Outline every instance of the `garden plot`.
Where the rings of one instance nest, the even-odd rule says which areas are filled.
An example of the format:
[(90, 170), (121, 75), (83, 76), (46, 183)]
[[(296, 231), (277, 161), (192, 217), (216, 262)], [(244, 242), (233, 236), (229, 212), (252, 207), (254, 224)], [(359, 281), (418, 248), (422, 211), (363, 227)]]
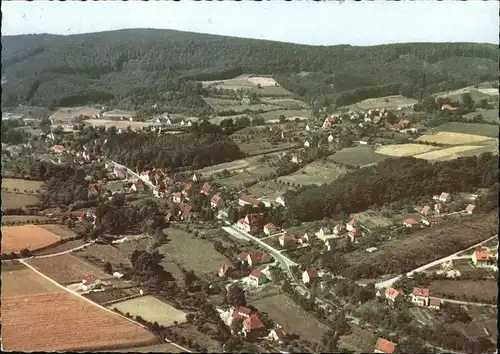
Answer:
[(6, 192), (2, 191), (1, 194), (1, 198), (2, 210), (13, 208), (21, 208), (25, 207), (29, 205), (33, 205), (39, 202), (39, 198), (35, 195), (31, 195), (19, 193)]
[(339, 339), (339, 346), (341, 349), (345, 349), (356, 352), (363, 353), (363, 352), (367, 353), (372, 352), (377, 339), (377, 336), (368, 330), (357, 327), (353, 327), (352, 331), (349, 335), (341, 336)]
[(417, 141), (421, 141), (429, 143), (434, 143), (448, 145), (475, 144), (473, 143), (485, 142), (489, 140), (493, 140), (491, 137), (478, 135), (460, 133), (439, 131), (439, 132), (432, 134), (425, 134), (416, 139)]
[(439, 147), (432, 146), (428, 145), (418, 144), (394, 144), (392, 145), (384, 145), (380, 147), (375, 150), (376, 153), (393, 157), (399, 157), (412, 156), (425, 153), (434, 150), (439, 149)]
[(355, 147), (345, 148), (329, 156), (328, 159), (340, 164), (355, 167), (363, 167), (373, 165), (385, 160), (390, 157), (381, 154), (377, 154), (372, 147), (368, 146), (357, 146)]
[(161, 325), (166, 326), (170, 326), (174, 324), (174, 322), (181, 323), (186, 321), (186, 315), (183, 311), (178, 310), (166, 303), (150, 295), (140, 297), (119, 302), (109, 306), (110, 309), (118, 309), (122, 314), (129, 313), (133, 316), (139, 316), (150, 322), (156, 322)]

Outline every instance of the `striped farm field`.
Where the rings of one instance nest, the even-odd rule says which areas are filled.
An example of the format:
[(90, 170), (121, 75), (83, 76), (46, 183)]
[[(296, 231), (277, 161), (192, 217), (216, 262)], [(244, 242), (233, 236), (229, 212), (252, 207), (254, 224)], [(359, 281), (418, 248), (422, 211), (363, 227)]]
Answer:
[(35, 250), (49, 246), (60, 241), (61, 237), (37, 225), (24, 225), (22, 226), (6, 226), (1, 228), (2, 232), (1, 248), (1, 252), (7, 254), (12, 252), (19, 253), (22, 249)]
[(69, 254), (58, 255), (58, 256), (43, 258), (35, 258), (27, 260), (26, 263), (34, 267), (35, 269), (51, 278), (57, 282), (64, 285), (68, 284), (81, 282), (84, 277), (91, 275), (101, 279), (111, 279), (112, 276), (103, 272), (103, 271), (73, 255)]
[(464, 145), (460, 146), (456, 146), (448, 148), (433, 151), (413, 156), (416, 158), (428, 160), (437, 160), (442, 161), (455, 159), (462, 156), (461, 152), (462, 153), (470, 151), (477, 149), (484, 148), (484, 146)]
[(428, 145), (418, 144), (396, 144), (392, 145), (385, 145), (380, 147), (376, 149), (376, 153), (393, 157), (397, 157), (412, 156), (425, 153), (433, 150), (440, 149), (437, 147)]
[(133, 322), (119, 315), (107, 310), (68, 292), (48, 292), (39, 294), (20, 296), (9, 296), (2, 299), (2, 344), (4, 350), (21, 352), (34, 351), (40, 352), (61, 351), (90, 351), (98, 349), (114, 349), (150, 345), (158, 341), (154, 335), (144, 328)]
[(478, 135), (459, 133), (449, 132), (438, 132), (434, 134), (426, 134), (415, 140), (422, 141), (431, 143), (435, 143), (449, 145), (453, 145), (468, 144), (482, 142), (487, 141), (493, 139), (491, 137)]

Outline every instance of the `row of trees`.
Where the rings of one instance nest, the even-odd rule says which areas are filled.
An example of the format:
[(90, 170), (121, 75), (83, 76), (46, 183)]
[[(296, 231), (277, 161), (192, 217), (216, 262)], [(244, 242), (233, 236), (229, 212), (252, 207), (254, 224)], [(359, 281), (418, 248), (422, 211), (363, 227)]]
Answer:
[(334, 217), (342, 213), (354, 213), (362, 211), (374, 206), (378, 206), (405, 198), (413, 198), (441, 193), (442, 191), (451, 192), (471, 192), (479, 188), (488, 188), (498, 181), (498, 162), (496, 157), (490, 153), (485, 153), (479, 156), (464, 157), (449, 161), (430, 163), (424, 160), (410, 157), (388, 159), (375, 166), (354, 171), (339, 178), (329, 185), (318, 187), (304, 187), (294, 192), (290, 190), (285, 196), (291, 217), (304, 221), (320, 220), (324, 217)]

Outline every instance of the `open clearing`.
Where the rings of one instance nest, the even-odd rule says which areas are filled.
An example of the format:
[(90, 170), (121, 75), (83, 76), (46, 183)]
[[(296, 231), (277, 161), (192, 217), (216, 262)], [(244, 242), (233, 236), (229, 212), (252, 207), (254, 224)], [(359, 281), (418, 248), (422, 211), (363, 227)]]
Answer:
[(394, 95), (390, 96), (376, 98), (370, 98), (349, 106), (347, 106), (353, 110), (365, 110), (380, 109), (384, 108), (389, 109), (396, 109), (400, 107), (410, 106), (416, 104), (418, 101), (414, 99), (405, 97), (400, 95)]
[(328, 327), (314, 318), (314, 316), (306, 312), (285, 295), (284, 294), (280, 294), (256, 300), (252, 303), (259, 311), (266, 312), (273, 321), (282, 325), (286, 333), (297, 333), (301, 338), (306, 338), (312, 341), (320, 341), (323, 335), (328, 329)]
[(71, 107), (67, 108), (60, 108), (49, 117), (55, 122), (53, 123), (59, 122), (63, 122), (70, 123), (76, 118), (80, 116), (92, 117), (100, 112), (100, 109), (89, 107)]
[(110, 310), (115, 308), (124, 314), (128, 312), (133, 316), (139, 316), (150, 322), (158, 322), (159, 325), (169, 326), (173, 325), (175, 321), (182, 324), (186, 319), (186, 314), (150, 295), (140, 297), (119, 302), (109, 306)]
[(449, 122), (434, 128), (435, 131), (442, 132), (446, 132), (466, 134), (477, 135), (484, 137), (498, 138), (499, 132), (499, 126), (490, 124), (470, 123), (453, 122)]
[(494, 109), (485, 109), (477, 108), (475, 112), (467, 113), (469, 114), (464, 115), (464, 118), (468, 119), (472, 119), (476, 116), (479, 115), (483, 116), (484, 120), (488, 122), (494, 122), (498, 123), (499, 121), (499, 110), (498, 108)]
[(377, 336), (368, 330), (357, 327), (352, 327), (352, 332), (348, 335), (339, 337), (339, 345), (341, 349), (346, 349), (350, 351), (361, 353), (368, 353), (372, 352), (377, 339)]
[(131, 117), (135, 115), (135, 112), (131, 111), (120, 110), (116, 109), (117, 110), (113, 110), (103, 113), (102, 116), (105, 117), (109, 118), (112, 117), (119, 118), (123, 117), (127, 118)]
[(328, 159), (338, 163), (350, 166), (357, 167), (362, 167), (378, 163), (387, 159), (389, 157), (379, 154), (377, 154), (372, 147), (368, 146), (358, 146), (356, 147), (345, 148), (329, 156)]
[(16, 296), (36, 294), (50, 292), (60, 292), (64, 290), (49, 281), (21, 263), (14, 261), (4, 262), (2, 264), (1, 281), (2, 279), (1, 298), (3, 299), (10, 296)]
[(20, 189), (18, 190), (22, 193), (26, 190), (36, 192), (34, 191), (39, 190), (42, 188), (43, 182), (39, 181), (28, 180), (22, 179), (6, 178), (2, 178), (2, 188), (8, 188), (9, 191), (11, 191), (15, 188)]
[(277, 110), (266, 112), (260, 114), (265, 120), (266, 122), (271, 123), (275, 123), (279, 122), (279, 116), (284, 115), (287, 120), (294, 120), (298, 118), (301, 120), (309, 120), (312, 116), (312, 111), (307, 109), (295, 110), (291, 109), (289, 110)]
[(278, 180), (288, 183), (296, 184), (301, 186), (306, 185), (320, 185), (331, 182), (350, 171), (350, 169), (339, 165), (330, 160), (324, 160), (311, 162), (293, 174), (279, 177)]
[(267, 77), (252, 76), (247, 80), (249, 81), (255, 85), (260, 85), (263, 87), (269, 86), (273, 86), (273, 87), (278, 85), (276, 81), (273, 78)]
[(497, 282), (494, 280), (435, 280), (430, 283), (430, 288), (433, 296), (454, 299), (461, 300), (463, 296), (468, 297), (471, 302), (470, 297), (475, 297), (479, 302), (483, 301), (490, 302), (498, 295), (498, 291)]
[(182, 230), (171, 228), (164, 230), (170, 241), (166, 244), (162, 245), (158, 249), (160, 253), (165, 255), (167, 259), (171, 260), (182, 265), (185, 269), (193, 270), (199, 277), (206, 273), (215, 274), (220, 264), (230, 262), (227, 258), (216, 251), (210, 242), (200, 239), (195, 238), (190, 234)]
[[(202, 81), (202, 87), (214, 87), (219, 89), (252, 91), (261, 94), (259, 95), (276, 96), (292, 96), (292, 93), (279, 86), (275, 86), (272, 78), (256, 76), (248, 74), (244, 74), (231, 79), (207, 81)], [(261, 88), (256, 87), (260, 82)], [(273, 85), (269, 85), (272, 81)]]
[(387, 227), (392, 225), (392, 221), (389, 219), (383, 216), (378, 212), (372, 211), (365, 211), (359, 213), (351, 214), (349, 219), (354, 219), (358, 221), (363, 225), (369, 229), (381, 227)]
[(30, 205), (38, 203), (39, 201), (38, 197), (35, 195), (21, 194), (1, 191), (2, 206), (2, 210), (13, 208), (21, 208)]
[(110, 127), (114, 126), (120, 129), (126, 129), (130, 126), (132, 130), (141, 130), (142, 128), (149, 127), (156, 124), (144, 122), (139, 122), (124, 120), (123, 121), (119, 120), (96, 119), (89, 119), (84, 121), (86, 123), (96, 127), (104, 126), (105, 127)]
[(26, 262), (42, 273), (46, 275), (62, 285), (81, 282), (84, 277), (91, 275), (101, 279), (109, 279), (113, 277), (90, 264), (70, 254), (65, 254), (46, 258), (38, 258), (30, 259)]
[(478, 150), (475, 154), (484, 152), (485, 149), (489, 151), (494, 150), (494, 146), (488, 147), (481, 146), (475, 145), (464, 145), (460, 146), (456, 146), (448, 148), (433, 151), (422, 154), (417, 155), (413, 156), (416, 158), (428, 160), (437, 160), (442, 161), (456, 159), (456, 158), (464, 156), (462, 153), (467, 152)]
[(484, 142), (492, 139), (491, 137), (478, 135), (460, 133), (440, 131), (434, 134), (425, 134), (416, 139), (418, 141), (422, 141), (431, 143), (435, 143), (449, 145), (455, 145), (476, 143), (480, 142)]
[(375, 150), (376, 153), (393, 157), (397, 157), (412, 156), (425, 153), (429, 151), (435, 150), (440, 148), (434, 146), (419, 144), (396, 144), (392, 145), (385, 145), (380, 147)]
[(2, 248), (1, 253), (19, 253), (19, 251), (23, 249), (34, 250), (49, 246), (62, 240), (59, 236), (37, 225), (23, 225), (21, 226), (8, 226), (2, 227), (2, 238), (1, 242)]
[(3, 349), (14, 351), (88, 351), (95, 349), (113, 348), (151, 344), (157, 340), (152, 333), (132, 322), (118, 315), (100, 308), (78, 297), (67, 292), (49, 292), (49, 293), (21, 296), (6, 297), (2, 299), (2, 341)]

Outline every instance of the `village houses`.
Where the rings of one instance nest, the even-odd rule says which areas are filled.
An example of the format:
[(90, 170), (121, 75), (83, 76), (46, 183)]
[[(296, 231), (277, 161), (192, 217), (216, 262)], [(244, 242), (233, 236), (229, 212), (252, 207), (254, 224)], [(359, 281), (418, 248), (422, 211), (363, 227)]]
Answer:
[(212, 208), (217, 209), (222, 209), (225, 207), (225, 203), (223, 199), (221, 197), (219, 192), (217, 192), (211, 199), (210, 204)]
[(264, 284), (267, 282), (267, 278), (265, 274), (259, 270), (252, 270), (248, 277), (252, 282), (255, 285), (259, 286)]
[(395, 306), (402, 300), (403, 296), (403, 294), (401, 290), (397, 290), (391, 287), (390, 287), (385, 290), (385, 297), (387, 301), (387, 303), (391, 306)]
[(420, 288), (414, 287), (411, 296), (411, 302), (416, 305), (419, 306), (425, 307), (429, 305), (430, 298), (429, 297), (429, 289), (427, 288)]
[(282, 344), (286, 341), (285, 340), (286, 335), (283, 329), (283, 327), (278, 324), (276, 324), (275, 328), (272, 329), (268, 335), (268, 339), (275, 342)]
[(292, 247), (296, 245), (296, 238), (292, 235), (286, 234), (279, 237), (279, 242), (281, 246), (281, 247), (286, 248)]
[(239, 198), (238, 202), (240, 206), (251, 205), (254, 207), (258, 207), (259, 203), (260, 202), (256, 199), (250, 196), (246, 195), (241, 195)]

